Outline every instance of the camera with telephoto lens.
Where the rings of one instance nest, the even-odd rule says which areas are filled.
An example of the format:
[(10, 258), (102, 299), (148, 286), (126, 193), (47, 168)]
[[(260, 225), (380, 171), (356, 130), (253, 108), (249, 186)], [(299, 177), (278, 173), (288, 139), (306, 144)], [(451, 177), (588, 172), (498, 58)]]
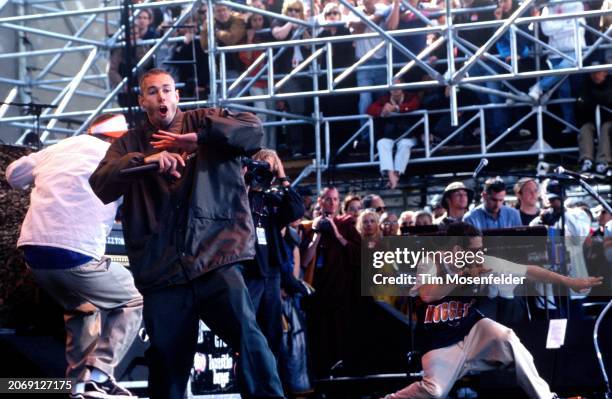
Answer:
[(259, 161), (244, 157), (241, 161), (243, 167), (246, 167), (247, 171), (244, 177), (245, 183), (255, 190), (264, 191), (270, 189), (274, 175), (270, 169), (270, 163), (263, 161)]
[(270, 170), (270, 164), (265, 161), (259, 161), (248, 158), (242, 158), (242, 165), (248, 169), (245, 175), (245, 182), (253, 191), (262, 191), (266, 205), (276, 207), (280, 206), (283, 200), (285, 192), (282, 188), (270, 187), (275, 175)]
[(332, 230), (331, 222), (327, 219), (325, 219), (331, 215), (331, 214), (326, 212), (325, 214), (324, 212), (324, 218), (321, 218), (318, 224), (318, 229), (316, 230), (322, 233), (331, 233), (333, 229)]

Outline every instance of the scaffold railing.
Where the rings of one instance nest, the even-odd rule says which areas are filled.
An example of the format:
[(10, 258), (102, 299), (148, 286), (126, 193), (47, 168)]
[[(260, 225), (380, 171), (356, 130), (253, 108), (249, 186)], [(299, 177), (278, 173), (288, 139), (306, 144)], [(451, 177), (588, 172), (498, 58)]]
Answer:
[[(400, 116), (416, 118), (413, 130), (419, 129), (425, 135), (424, 156), (410, 162), (429, 162), (487, 156), (535, 155), (541, 158), (548, 154), (577, 152), (575, 147), (551, 148), (544, 140), (544, 117), (549, 118), (575, 132), (580, 129), (549, 110), (549, 106), (571, 102), (571, 98), (554, 100), (550, 97), (570, 75), (612, 69), (612, 64), (587, 65), (587, 60), (597, 52), (612, 51), (611, 27), (600, 30), (593, 27), (593, 20), (612, 15), (612, 10), (595, 10), (557, 15), (526, 16), (526, 10), (534, 6), (534, 0), (526, 0), (506, 19), (464, 23), (456, 23), (455, 16), (484, 9), (452, 9), (450, 0), (446, 0), (444, 9), (435, 11), (420, 9), (404, 0), (400, 3), (426, 26), (418, 28), (384, 31), (347, 0), (337, 1), (369, 28), (372, 32), (343, 36), (317, 37), (318, 32), (330, 25), (314, 17), (302, 20), (229, 1), (174, 0), (170, 1), (147, 1), (131, 5), (132, 16), (127, 24), (144, 8), (183, 6), (184, 11), (160, 38), (134, 43), (151, 46), (143, 57), (135, 63), (131, 73), (136, 74), (162, 45), (182, 41), (184, 37), (175, 35), (175, 26), (182, 24), (196, 7), (205, 3), (210, 11), (217, 3), (245, 13), (258, 13), (281, 21), (294, 23), (310, 33), (311, 38), (299, 40), (298, 35), (283, 41), (222, 46), (214, 40), (215, 22), (212, 11), (207, 13), (209, 85), (210, 94), (206, 100), (181, 102), (182, 107), (225, 106), (257, 112), (280, 120), (266, 120), (265, 126), (308, 124), (313, 126), (315, 149), (314, 161), (301, 176), (314, 171), (320, 186), (323, 173), (332, 163), (332, 147), (347, 151), (351, 140), (367, 131), (369, 142), (368, 160), (358, 163), (335, 164), (334, 168), (355, 168), (376, 165), (374, 123), (369, 115), (328, 116), (323, 114), (319, 101), (321, 97), (397, 88), (412, 90), (448, 87), (449, 109), (419, 110)], [(15, 10), (14, 15), (0, 18), (0, 28), (16, 32), (21, 38), (36, 37), (65, 43), (59, 47), (27, 45), (28, 40), (19, 40), (18, 51), (0, 54), (0, 60), (15, 60), (18, 72), (16, 79), (0, 75), (0, 83), (7, 87), (4, 102), (47, 102), (57, 107), (43, 110), (39, 118), (42, 126), (36, 126), (36, 117), (31, 115), (9, 115), (9, 107), (0, 106), (0, 124), (18, 128), (23, 132), (16, 143), (23, 144), (28, 133), (40, 127), (40, 142), (48, 144), (68, 135), (82, 133), (93, 118), (100, 113), (127, 111), (111, 104), (128, 83), (127, 77), (114, 87), (109, 87), (106, 70), (109, 51), (126, 45), (124, 32), (128, 30), (118, 17), (124, 6), (120, 1), (91, 2), (81, 1), (12, 0), (4, 3)], [(467, 126), (459, 121), (459, 112), (474, 113), (467, 122), (480, 124), (481, 134), (478, 153), (440, 156), (439, 149), (455, 136), (449, 136), (435, 147), (430, 147), (430, 115), (449, 113), (455, 135)], [(571, 21), (575, 46), (572, 52), (562, 52), (547, 43), (537, 29), (530, 30), (525, 27), (558, 20)], [(347, 67), (333, 68), (334, 44), (372, 38), (381, 38), (380, 45)], [(495, 146), (518, 129), (529, 118), (536, 118), (534, 144), (529, 150), (494, 152)], [(522, 116), (494, 139), (487, 139), (486, 110), (510, 107), (523, 110)], [(248, 104), (257, 101), (270, 101), (300, 98), (312, 101), (313, 114), (307, 115), (268, 109), (258, 109)], [(295, 46), (308, 46), (312, 51), (287, 74), (274, 73), (274, 61), (283, 50)], [(562, 76), (561, 80), (536, 101), (516, 86), (515, 81), (523, 79), (541, 79), (549, 76)], [(229, 79), (226, 57), (245, 50), (263, 53), (237, 77)], [(348, 75), (374, 68), (384, 68), (386, 79), (383, 85), (368, 86), (348, 85)], [(506, 103), (463, 106), (456, 97), (458, 89), (497, 96)], [(334, 122), (358, 119), (361, 127), (346, 143), (332, 143)], [(414, 54), (400, 40), (415, 35), (433, 35), (427, 47)], [(530, 56), (535, 60), (532, 71), (519, 68), (519, 39), (530, 44)], [(471, 43), (462, 34), (475, 29), (489, 29), (494, 31), (482, 46)], [(61, 74), (62, 60), (76, 53), (82, 59), (76, 72), (68, 77)], [(506, 35), (510, 38), (510, 56), (505, 60), (492, 50), (498, 40)], [(308, 86), (298, 91), (285, 92), (281, 90), (290, 80), (297, 77), (310, 80)], [(370, 66), (365, 63), (379, 49), (384, 49), (389, 61), (384, 66)], [(541, 61), (549, 55), (566, 61), (561, 69), (547, 69)], [(117, 30), (109, 37), (93, 37), (90, 29), (103, 26)], [(416, 69), (426, 75), (427, 79), (399, 83), (397, 79), (407, 76)], [(248, 88), (263, 77), (267, 82), (263, 94), (251, 95)], [(51, 28), (48, 21), (65, 21), (67, 33)], [(34, 60), (44, 60), (45, 64), (35, 75), (28, 64)], [(432, 62), (428, 60), (431, 53), (445, 49), (445, 57)], [(408, 63), (393, 62), (393, 50), (408, 58)], [(586, 31), (595, 39), (583, 47), (580, 37)], [(486, 82), (500, 82), (502, 87), (495, 89), (485, 86)], [(470, 74), (476, 65), (486, 73)], [(314, 0), (309, 0), (309, 9), (315, 10)], [(435, 18), (443, 15), (446, 19), (440, 24)], [(537, 4), (540, 9), (548, 4)]]

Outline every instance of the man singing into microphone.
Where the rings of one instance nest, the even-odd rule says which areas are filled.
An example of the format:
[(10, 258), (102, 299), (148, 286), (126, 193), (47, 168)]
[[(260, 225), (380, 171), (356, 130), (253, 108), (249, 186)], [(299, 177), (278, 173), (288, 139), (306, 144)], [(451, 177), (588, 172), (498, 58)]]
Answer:
[[(173, 79), (165, 70), (153, 69), (143, 75), (140, 82), (139, 104), (147, 114), (147, 121), (112, 145), (90, 180), (94, 192), (106, 203), (124, 195), (123, 217), (125, 241), (136, 284), (144, 298), (144, 322), (152, 344), (146, 356), (149, 364), (149, 392), (152, 398), (183, 398), (196, 347), (199, 319), (203, 320), (219, 336), (240, 353), (238, 360), (242, 394), (247, 397), (274, 398), (284, 397), (274, 358), (257, 324), (249, 294), (240, 271), (240, 263), (255, 256), (253, 226), (239, 158), (258, 151), (263, 133), (260, 121), (253, 114), (243, 113), (235, 114), (223, 109), (200, 109), (182, 112), (178, 109), (179, 95)], [(150, 163), (159, 164), (158, 171), (129, 175), (119, 173), (123, 169)]]

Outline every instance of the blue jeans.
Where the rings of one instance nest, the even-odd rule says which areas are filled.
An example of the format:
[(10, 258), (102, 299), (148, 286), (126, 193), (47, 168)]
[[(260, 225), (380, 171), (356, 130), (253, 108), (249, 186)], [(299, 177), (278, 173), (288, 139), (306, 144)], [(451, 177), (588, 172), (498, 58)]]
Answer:
[[(498, 108), (496, 109), (491, 109), (486, 111), (486, 120), (487, 128), (491, 133), (492, 136), (499, 136), (504, 130), (508, 128), (509, 124), (508, 112), (503, 108)], [(477, 92), (477, 96), (482, 104), (495, 103), (503, 103), (504, 99), (500, 96), (492, 94)], [(485, 69), (480, 63), (476, 63), (470, 70), (470, 76), (492, 76), (493, 74)], [(502, 89), (502, 85), (500, 81), (487, 81), (480, 84), (490, 89), (501, 91)], [(489, 62), (487, 65), (497, 72), (502, 72), (497, 70), (495, 65)]]
[[(359, 87), (379, 85), (386, 85), (386, 68), (378, 68), (376, 69), (371, 69), (362, 71), (358, 70), (356, 75), (357, 79), (357, 83)], [(369, 106), (374, 100), (372, 91), (364, 91), (360, 92), (359, 103), (359, 114), (365, 114)], [(381, 59), (370, 59), (361, 66), (367, 66), (386, 65), (386, 57)]]
[(203, 320), (207, 326), (233, 349), (239, 351), (238, 368), (242, 395), (246, 398), (280, 398), (284, 397), (276, 366), (276, 361), (266, 341), (257, 324), (253, 306), (238, 263), (211, 271), (185, 284), (168, 286), (144, 293), (144, 319), (151, 345), (146, 354), (149, 366), (149, 396), (154, 399), (183, 399), (196, 349), (199, 320)]
[[(574, 104), (570, 103), (560, 104), (564, 121), (576, 126), (576, 122), (574, 112)], [(539, 83), (541, 90), (545, 92), (551, 89), (563, 76), (559, 75), (554, 76), (548, 76), (542, 79)], [(552, 69), (560, 69), (573, 67), (573, 63), (565, 58), (553, 58), (549, 59)], [(569, 76), (560, 86), (557, 90), (558, 96), (560, 98), (572, 98), (570, 80)], [(569, 54), (568, 55), (573, 56), (573, 54)]]

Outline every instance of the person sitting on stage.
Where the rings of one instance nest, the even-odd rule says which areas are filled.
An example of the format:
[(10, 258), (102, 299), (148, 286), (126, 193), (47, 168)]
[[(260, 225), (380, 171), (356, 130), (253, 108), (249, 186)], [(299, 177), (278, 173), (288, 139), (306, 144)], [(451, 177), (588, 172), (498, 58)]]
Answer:
[(446, 210), (446, 215), (442, 218), (437, 220), (435, 224), (448, 225), (454, 223), (460, 222), (463, 218), (468, 209), (469, 205), (473, 201), (474, 191), (467, 187), (461, 182), (451, 182), (444, 190), (440, 203)]
[(505, 184), (500, 177), (486, 179), (483, 194), (483, 203), (470, 211), (464, 216), (463, 221), (467, 223), (471, 224), (479, 229), (496, 229), (522, 226), (522, 224), (519, 212), (515, 209), (507, 206), (504, 203), (506, 192)]
[[(599, 135), (596, 127), (597, 123), (596, 108), (600, 106), (608, 108), (612, 107), (612, 76), (608, 76), (608, 71), (604, 70), (591, 73), (584, 83), (576, 103), (577, 117), (580, 124), (579, 145), (579, 156), (581, 164), (581, 172), (589, 172), (593, 170), (593, 161), (597, 161), (594, 168), (596, 173), (606, 175), (612, 165), (612, 150), (610, 137), (612, 133), (612, 117), (602, 109), (600, 113), (600, 130)], [(591, 62), (591, 66), (601, 65), (599, 61), (595, 60)], [(598, 142), (596, 156), (594, 149), (596, 140)]]
[[(411, 148), (415, 146), (417, 142), (415, 138), (400, 138), (406, 130), (410, 127), (409, 120), (405, 117), (392, 117), (396, 114), (406, 113), (420, 107), (420, 98), (419, 94), (405, 91), (401, 89), (391, 89), (390, 94), (380, 98), (367, 107), (367, 113), (375, 118), (382, 137), (377, 142), (377, 148), (379, 152), (381, 174), (386, 174), (388, 178), (388, 187), (394, 189), (397, 185), (399, 181), (400, 175), (404, 173), (409, 161), (411, 153)], [(393, 148), (397, 139), (397, 150), (393, 158)], [(393, 83), (402, 83), (399, 79)]]
[(113, 225), (120, 201), (119, 197), (105, 206), (92, 191), (87, 181), (110, 146), (106, 141), (121, 137), (128, 129), (123, 115), (104, 115), (94, 120), (87, 135), (74, 136), (60, 141), (56, 144), (12, 162), (6, 170), (7, 181), (14, 188), (25, 189), (32, 184), (31, 203), (22, 226), (17, 246), (23, 251), (26, 262), (39, 286), (49, 293), (63, 307), (66, 333), (66, 378), (77, 382), (72, 386), (71, 398), (100, 398), (131, 397), (130, 392), (117, 385), (113, 376), (114, 371), (131, 345), (141, 325), (143, 299), (135, 287), (132, 275), (125, 267), (104, 256), (106, 237)]
[[(183, 399), (196, 350), (199, 319), (203, 321), (223, 340), (240, 355), (237, 362), (241, 390), (244, 396), (263, 398), (280, 398), (284, 396), (273, 355), (257, 324), (252, 302), (241, 272), (243, 262), (254, 257), (255, 234), (242, 172), (241, 157), (253, 154), (259, 149), (263, 133), (260, 121), (251, 113), (234, 113), (224, 109), (196, 109), (183, 112), (178, 108), (179, 96), (172, 76), (164, 70), (152, 69), (141, 78), (139, 102), (147, 116), (147, 121), (114, 143), (89, 180), (93, 190), (103, 202), (111, 202), (123, 195), (125, 199), (122, 213), (126, 248), (137, 286), (144, 296), (144, 320), (151, 346), (147, 353), (149, 368), (149, 393), (152, 398)], [(122, 175), (121, 170), (153, 163), (154, 171)]]
[[(482, 315), (479, 309), (479, 299), (474, 292), (476, 285), (460, 285), (452, 283), (432, 284), (417, 277), (417, 282), (411, 290), (411, 295), (420, 297), (423, 303), (417, 309), (418, 333), (423, 342), (425, 354), (422, 358), (423, 379), (385, 397), (385, 399), (445, 398), (456, 381), (471, 371), (483, 371), (514, 365), (518, 384), (530, 398), (545, 399), (557, 397), (537, 372), (531, 355), (512, 330)], [(485, 255), (485, 264), (475, 264), (458, 268), (452, 260), (450, 264), (420, 263), (417, 268), (417, 276), (425, 275), (436, 276), (456, 275), (472, 277), (483, 276), (492, 271), (499, 262), (490, 263)], [(455, 258), (459, 252), (483, 250), (482, 232), (467, 223), (458, 223), (449, 226), (447, 235), (452, 238), (445, 250), (450, 250)], [(602, 283), (600, 278), (579, 279), (562, 276), (536, 266), (524, 266), (526, 278), (560, 284), (579, 290), (589, 288)]]

